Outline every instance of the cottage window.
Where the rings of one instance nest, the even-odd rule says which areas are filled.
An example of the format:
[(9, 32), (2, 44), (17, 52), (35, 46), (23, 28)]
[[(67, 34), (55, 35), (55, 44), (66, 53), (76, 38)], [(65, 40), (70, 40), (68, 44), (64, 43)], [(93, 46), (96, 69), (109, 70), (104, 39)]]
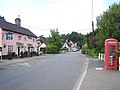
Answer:
[(33, 42), (35, 42), (35, 38), (33, 38)]
[(18, 40), (21, 40), (21, 36), (18, 36)]
[(13, 38), (13, 34), (11, 33), (7, 33), (6, 36), (6, 40), (12, 40)]
[(25, 36), (24, 38), (25, 42), (27, 39)]
[(8, 45), (8, 52), (13, 52), (13, 46), (12, 45)]
[(32, 39), (32, 37), (30, 36), (28, 36), (28, 39)]

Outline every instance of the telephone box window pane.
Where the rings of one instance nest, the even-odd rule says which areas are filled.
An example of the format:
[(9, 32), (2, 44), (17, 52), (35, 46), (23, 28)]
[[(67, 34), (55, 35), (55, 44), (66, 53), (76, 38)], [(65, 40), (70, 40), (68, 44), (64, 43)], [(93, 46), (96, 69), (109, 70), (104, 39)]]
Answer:
[(6, 40), (12, 40), (13, 38), (13, 34), (11, 33), (7, 33), (6, 36)]
[(111, 56), (116, 49), (116, 47), (114, 46), (110, 46), (109, 49), (109, 53)]

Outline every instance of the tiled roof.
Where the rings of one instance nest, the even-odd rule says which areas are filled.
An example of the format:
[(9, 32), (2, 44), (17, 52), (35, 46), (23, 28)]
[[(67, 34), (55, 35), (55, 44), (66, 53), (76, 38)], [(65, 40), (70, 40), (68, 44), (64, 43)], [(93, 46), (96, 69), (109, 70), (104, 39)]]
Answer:
[(0, 20), (0, 27), (4, 30), (10, 31), (22, 34), (34, 37), (38, 37), (28, 29), (18, 26), (15, 24), (10, 23), (2, 20)]

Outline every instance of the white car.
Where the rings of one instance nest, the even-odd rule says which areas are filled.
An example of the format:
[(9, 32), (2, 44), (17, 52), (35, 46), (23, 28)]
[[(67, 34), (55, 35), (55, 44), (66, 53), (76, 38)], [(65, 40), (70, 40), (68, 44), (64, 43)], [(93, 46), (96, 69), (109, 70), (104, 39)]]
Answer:
[(73, 53), (74, 52), (77, 52), (77, 48), (72, 48)]

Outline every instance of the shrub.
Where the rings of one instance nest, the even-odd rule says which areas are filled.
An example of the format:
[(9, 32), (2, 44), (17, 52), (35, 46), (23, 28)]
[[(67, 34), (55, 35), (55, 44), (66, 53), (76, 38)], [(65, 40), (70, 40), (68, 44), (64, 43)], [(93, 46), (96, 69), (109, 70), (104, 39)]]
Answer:
[(32, 57), (33, 56), (33, 52), (29, 52), (29, 56)]
[(67, 50), (68, 52), (68, 48), (64, 47), (64, 48), (61, 49), (63, 50)]
[(8, 52), (8, 59), (11, 60), (12, 58), (12, 52)]
[(118, 49), (117, 52), (116, 50), (117, 54), (118, 59), (120, 56), (120, 41), (118, 44)]
[(80, 53), (84, 54), (87, 54), (88, 52), (88, 48), (87, 44), (84, 44), (82, 47), (82, 52)]
[(24, 58), (24, 54), (22, 50), (20, 54), (21, 55), (20, 58)]
[(33, 56), (36, 56), (37, 55), (36, 51), (33, 51)]
[(95, 50), (94, 48), (90, 50), (90, 54), (88, 54), (94, 57), (98, 57), (97, 56), (96, 48)]
[(24, 57), (28, 57), (28, 51), (25, 51), (24, 53)]
[(36, 56), (39, 56), (39, 53), (37, 51)]
[(46, 49), (46, 53), (49, 54), (58, 54), (59, 52), (59, 50), (57, 46), (55, 45), (48, 45)]

